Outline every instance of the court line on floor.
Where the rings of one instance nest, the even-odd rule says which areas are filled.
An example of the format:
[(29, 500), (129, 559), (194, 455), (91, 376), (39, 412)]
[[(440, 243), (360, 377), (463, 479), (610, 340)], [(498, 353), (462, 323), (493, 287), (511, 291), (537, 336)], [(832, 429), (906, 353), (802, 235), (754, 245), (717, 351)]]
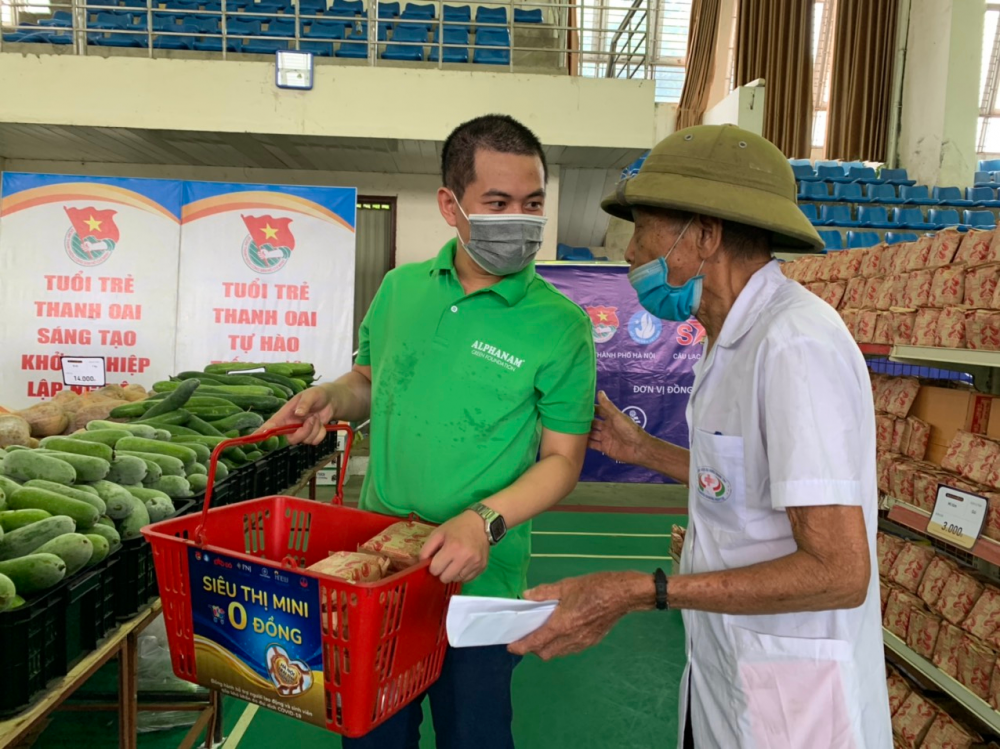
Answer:
[(549, 512), (571, 512), (594, 513), (629, 514), (674, 515), (688, 515), (687, 507), (630, 507), (595, 505), (557, 505), (549, 510)]
[(249, 726), (259, 709), (259, 706), (250, 703), (245, 709), (230, 734), (224, 741), (226, 749), (236, 749), (246, 732)]
[(542, 553), (536, 554), (532, 553), (531, 558), (552, 558), (575, 559), (595, 559), (618, 560), (656, 560), (660, 561), (667, 560), (671, 560), (671, 556), (646, 556), (624, 555), (577, 554), (553, 553)]
[(586, 532), (564, 531), (536, 531), (532, 530), (532, 535), (551, 536), (574, 536), (626, 538), (671, 538), (671, 534), (618, 533), (608, 532)]

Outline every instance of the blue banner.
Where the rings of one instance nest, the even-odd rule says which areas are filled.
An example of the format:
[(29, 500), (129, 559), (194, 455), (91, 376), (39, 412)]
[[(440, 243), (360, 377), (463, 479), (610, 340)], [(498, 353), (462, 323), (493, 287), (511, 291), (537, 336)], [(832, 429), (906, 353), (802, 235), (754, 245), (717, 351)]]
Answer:
[[(701, 357), (704, 329), (695, 319), (680, 324), (662, 321), (652, 316), (641, 307), (627, 277), (628, 267), (620, 265), (561, 265), (539, 263), (538, 273), (583, 308), (591, 318), (597, 358), (597, 384), (617, 406), (650, 434), (675, 444), (688, 447), (688, 438), (685, 411), (694, 378), (693, 365)], [(648, 483), (670, 483), (661, 473), (618, 463), (593, 451), (588, 452), (581, 477), (581, 481)]]

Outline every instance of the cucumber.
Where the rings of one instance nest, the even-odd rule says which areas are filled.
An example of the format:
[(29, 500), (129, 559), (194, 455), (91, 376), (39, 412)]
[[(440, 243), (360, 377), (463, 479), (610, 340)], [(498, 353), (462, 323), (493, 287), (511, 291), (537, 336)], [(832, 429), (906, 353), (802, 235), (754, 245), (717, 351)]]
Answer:
[(204, 474), (196, 474), (187, 476), (191, 490), (196, 494), (202, 493), (207, 490), (208, 482), (208, 477)]
[(207, 476), (208, 470), (205, 464), (201, 463), (196, 463), (188, 472), (187, 477), (190, 482), (192, 477), (198, 475)]
[(314, 366), (310, 363), (290, 362), (268, 363), (230, 362), (209, 365), (205, 368), (205, 372), (212, 375), (234, 373), (246, 370), (263, 368), (266, 372), (280, 374), (287, 377), (305, 377), (312, 378), (315, 374)]
[(15, 586), (12, 580), (5, 575), (0, 575), (0, 612), (8, 610), (11, 606), (17, 596)]
[[(170, 440), (175, 444), (179, 444), (192, 450), (196, 453), (196, 460), (200, 463), (207, 463), (210, 459), (211, 453), (211, 449), (204, 444), (198, 441), (192, 442), (181, 442), (176, 436)], [(191, 436), (199, 436), (197, 435), (188, 435)]]
[(60, 515), (50, 517), (6, 533), (0, 541), (0, 561), (26, 556), (32, 553), (48, 542), (65, 534), (72, 533), (76, 530), (76, 523), (69, 517)]
[[(150, 469), (150, 463), (155, 464), (163, 476), (170, 475), (174, 475), (183, 476), (185, 472), (185, 467), (182, 461), (174, 457), (153, 453), (126, 451), (119, 450), (119, 455), (130, 455), (141, 458), (147, 462), (147, 469)], [(144, 484), (158, 479), (150, 477), (155, 473), (151, 469)]]
[(156, 430), (154, 440), (162, 442), (169, 442), (171, 437), (170, 433), (163, 429), (157, 428)]
[(193, 414), (192, 414), (187, 425), (188, 428), (193, 430), (204, 436), (222, 437), (222, 433), (210, 423)]
[(107, 513), (110, 518), (116, 521), (122, 521), (131, 515), (134, 510), (134, 502), (135, 498), (125, 490), (125, 493), (117, 494), (107, 501)]
[[(109, 505), (115, 500), (123, 496), (128, 494), (128, 491), (120, 485), (106, 480), (102, 480), (94, 483), (92, 486), (96, 489), (103, 500)], [(109, 513), (107, 514), (111, 517), (114, 517)]]
[(26, 602), (24, 598), (19, 595), (15, 595), (13, 600), (10, 606), (7, 610), (14, 610), (21, 607), (25, 605)]
[(263, 453), (255, 450), (256, 451), (247, 452), (246, 454), (248, 461), (253, 462), (263, 457)]
[(93, 553), (87, 565), (89, 567), (97, 565), (107, 557), (111, 550), (110, 541), (103, 536), (98, 534), (92, 533), (85, 534), (87, 539), (91, 542), (93, 549)]
[(250, 428), (257, 429), (264, 424), (264, 418), (258, 414), (250, 412), (246, 412), (212, 422), (213, 426), (220, 431), (225, 432), (232, 430), (240, 430)]
[(0, 475), (0, 488), (4, 493), (5, 497), (8, 497), (22, 485), (4, 475)]
[(117, 419), (135, 419), (140, 417), (150, 406), (143, 401), (137, 401), (125, 404), (116, 407), (110, 411), (110, 417)]
[(202, 383), (196, 379), (189, 379), (178, 383), (177, 387), (164, 399), (154, 404), (149, 410), (144, 413), (144, 420), (146, 420), (181, 409)]
[(225, 465), (229, 471), (233, 471), (237, 469), (240, 465), (228, 458), (224, 458), (219, 461), (219, 465)]
[(36, 553), (48, 553), (53, 554), (62, 559), (66, 565), (66, 577), (71, 576), (86, 566), (90, 561), (93, 555), (94, 548), (92, 543), (85, 535), (77, 533), (70, 533), (57, 537), (37, 548)]
[(163, 492), (173, 499), (176, 498), (185, 498), (193, 496), (189, 482), (186, 478), (178, 476), (165, 476), (150, 486), (150, 488)]
[(144, 503), (148, 503), (150, 500), (157, 499), (165, 499), (169, 501), (170, 497), (162, 491), (159, 491), (145, 487), (140, 487), (131, 486), (126, 487), (130, 493)]
[(115, 457), (111, 465), (111, 469), (107, 477), (108, 481), (122, 485), (139, 484), (146, 476), (148, 471), (146, 462), (141, 458), (125, 454)]
[(287, 400), (293, 393), (292, 389), (282, 385), (260, 379), (255, 375), (217, 375), (223, 385), (239, 385), (261, 387), (267, 387), (275, 397), (279, 397), (283, 400)]
[(121, 538), (119, 533), (113, 525), (109, 526), (100, 523), (87, 531), (87, 535), (97, 535), (106, 539), (110, 546), (110, 552), (113, 552), (119, 548), (121, 544)]
[(266, 452), (271, 452), (279, 448), (279, 441), (276, 436), (272, 436), (258, 445), (261, 451)]
[[(145, 463), (146, 469), (146, 474), (142, 481), (145, 482), (151, 482), (159, 479), (163, 474), (163, 469), (159, 463), (150, 459), (142, 454), (133, 454), (130, 456), (122, 451), (117, 457), (137, 457)], [(181, 469), (183, 472), (183, 465)]]
[[(184, 426), (158, 423), (156, 425), (158, 429), (168, 433), (171, 438), (166, 441), (172, 441), (172, 438), (178, 436), (197, 436), (201, 434), (199, 432)], [(190, 420), (190, 414), (188, 420)]]
[(36, 450), (19, 450), (14, 452), (8, 452), (4, 462), (4, 470), (7, 475), (15, 479), (25, 480), (36, 479), (43, 479), (62, 484), (70, 485), (76, 482), (77, 476), (76, 471), (73, 466), (64, 461), (52, 456), (41, 454)]
[(135, 436), (147, 438), (153, 438), (155, 432), (154, 428), (140, 424), (133, 424), (96, 420), (89, 422), (86, 426), (86, 431), (93, 431), (118, 430), (126, 431)]
[(210, 422), (219, 419), (238, 414), (243, 412), (245, 408), (232, 403), (225, 406), (189, 406), (188, 411), (194, 416)]
[(73, 439), (88, 442), (98, 442), (113, 448), (117, 441), (124, 437), (133, 436), (130, 431), (123, 429), (101, 429), (103, 430), (84, 431), (70, 436), (69, 439)]
[[(51, 450), (47, 448), (38, 448), (35, 452), (54, 457), (69, 464), (75, 469), (77, 481), (81, 482), (91, 482), (100, 480), (105, 478), (110, 470), (110, 462), (104, 459), (81, 454)], [(96, 443), (82, 443), (78, 444), (89, 444), (96, 445)], [(99, 445), (103, 448), (108, 446)]]
[(119, 526), (119, 530), (123, 540), (141, 537), (141, 529), (145, 526), (150, 524), (150, 517), (145, 505), (142, 501), (130, 495), (133, 505), (132, 512), (123, 520)]
[(94, 496), (100, 496), (98, 492), (94, 487), (84, 484), (79, 484), (72, 487), (80, 491), (83, 491), (90, 494)]
[[(225, 463), (221, 461), (216, 464), (216, 482), (222, 481), (229, 476), (229, 469)], [(207, 475), (206, 477), (206, 483), (207, 481)]]
[(9, 504), (14, 509), (39, 509), (44, 510), (52, 515), (64, 515), (72, 518), (76, 525), (76, 529), (87, 529), (93, 526), (101, 515), (94, 506), (85, 502), (46, 490), (30, 487), (22, 487), (10, 497)]
[(282, 385), (291, 391), (293, 395), (305, 389), (305, 384), (300, 380), (296, 380), (279, 374), (268, 372), (258, 372), (252, 376), (266, 382)]
[(150, 522), (155, 523), (168, 518), (174, 514), (175, 510), (173, 503), (169, 498), (155, 498), (146, 502), (145, 505), (149, 518)]
[[(269, 397), (274, 397), (269, 387), (259, 386), (231, 385), (202, 385), (198, 389), (200, 395), (239, 395)], [(176, 390), (182, 383), (171, 381), (162, 381), (154, 384), (153, 388), (157, 392), (168, 392)]]
[(0, 488), (0, 511), (6, 510), (6, 493)]
[(121, 440), (116, 449), (127, 452), (139, 452), (163, 455), (174, 458), (182, 462), (185, 466), (195, 463), (198, 457), (196, 452), (190, 448), (179, 444), (149, 440), (133, 437)]
[[(105, 515), (100, 518), (97, 524), (93, 527), (96, 528), (101, 525), (106, 526), (104, 527), (114, 528), (114, 523), (112, 519)], [(93, 529), (90, 529), (92, 533)]]
[(58, 584), (66, 575), (66, 564), (60, 557), (49, 553), (40, 553), (0, 562), (0, 574), (7, 576), (13, 583), (19, 594), (24, 595), (44, 590)]
[(173, 411), (148, 420), (144, 417), (137, 422), (138, 423), (151, 426), (158, 430), (165, 425), (182, 425), (186, 423), (190, 417), (190, 413), (182, 409)]
[(26, 509), (22, 510), (15, 510), (0, 512), (0, 526), (6, 534), (15, 530), (40, 521), (47, 518), (52, 517), (51, 513), (40, 509)]
[(103, 515), (106, 509), (104, 501), (94, 492), (83, 491), (80, 487), (67, 487), (63, 485), (43, 480), (31, 480), (25, 483), (25, 487), (29, 487), (41, 489), (56, 493), (74, 499), (91, 504), (97, 510), (99, 514)]
[(196, 379), (203, 383), (219, 383), (220, 381), (214, 376), (203, 372), (189, 371), (185, 371), (177, 375), (175, 379), (182, 380)]
[(59, 436), (53, 436), (41, 439), (40, 446), (46, 449), (60, 452), (71, 453), (97, 458), (110, 462), (113, 457), (113, 450), (109, 445), (98, 442), (91, 442)]

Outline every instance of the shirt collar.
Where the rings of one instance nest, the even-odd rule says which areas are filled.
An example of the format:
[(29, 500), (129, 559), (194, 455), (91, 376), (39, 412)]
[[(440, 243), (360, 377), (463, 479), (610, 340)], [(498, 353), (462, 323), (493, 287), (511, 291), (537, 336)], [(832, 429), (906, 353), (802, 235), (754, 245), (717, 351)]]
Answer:
[(786, 280), (776, 259), (772, 260), (753, 274), (741, 292), (726, 318), (719, 336), (718, 344), (723, 347), (730, 347), (736, 344), (750, 329), (758, 318), (761, 312), (771, 300), (777, 290)]
[[(483, 290), (483, 293), (488, 292), (495, 293), (506, 301), (509, 306), (514, 306), (523, 299), (527, 292), (529, 286), (535, 276), (535, 267), (533, 261), (529, 266), (519, 272), (502, 278), (495, 284)], [(431, 274), (454, 273), (454, 260), (457, 247), (457, 239), (451, 239), (439, 252), (431, 269)]]

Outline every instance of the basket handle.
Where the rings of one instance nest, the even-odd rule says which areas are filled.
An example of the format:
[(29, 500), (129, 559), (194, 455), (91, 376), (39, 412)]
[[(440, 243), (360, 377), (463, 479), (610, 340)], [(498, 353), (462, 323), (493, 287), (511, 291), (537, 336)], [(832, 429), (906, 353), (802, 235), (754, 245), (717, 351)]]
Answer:
[[(242, 437), (227, 439), (217, 445), (212, 452), (208, 469), (207, 484), (201, 518), (195, 534), (195, 540), (200, 545), (207, 543), (204, 531), (206, 525), (219, 457), (224, 450), (233, 447), (261, 442), (275, 436), (294, 433), (302, 427), (301, 423), (276, 428)], [(342, 496), (344, 482), (347, 471), (347, 465), (353, 440), (353, 430), (347, 424), (327, 424), (325, 428), (327, 432), (345, 432), (347, 436), (344, 454), (344, 458), (338, 477), (337, 496)]]

